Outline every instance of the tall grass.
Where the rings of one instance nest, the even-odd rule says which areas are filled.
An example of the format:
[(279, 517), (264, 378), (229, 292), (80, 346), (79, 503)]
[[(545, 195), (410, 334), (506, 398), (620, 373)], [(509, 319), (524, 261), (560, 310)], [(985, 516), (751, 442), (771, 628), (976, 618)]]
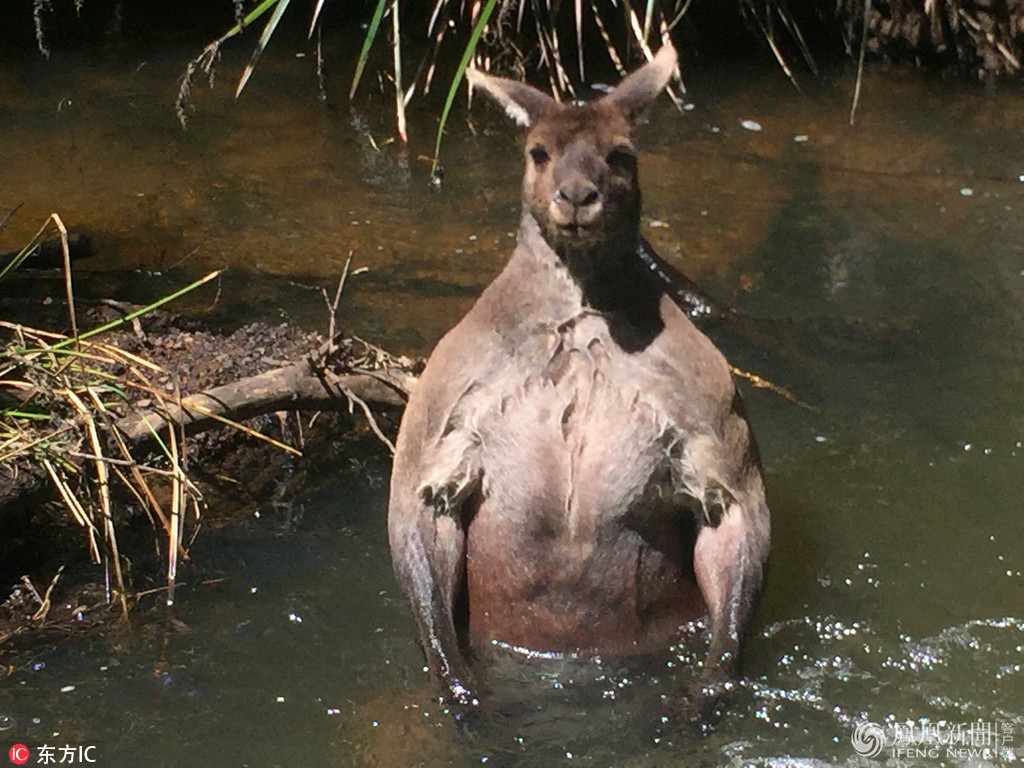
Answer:
[[(672, 31), (696, 5), (707, 14), (732, 14), (738, 6), (742, 15), (796, 86), (799, 60), (814, 75), (818, 70), (799, 20), (813, 18), (828, 30), (828, 44), (842, 44), (861, 70), (868, 50), (916, 62), (922, 57), (958, 65), (979, 77), (1019, 74), (1024, 66), (1024, 3), (971, 0), (815, 0), (809, 3), (790, 0), (425, 0), (373, 0), (368, 7), (350, 0), (330, 0), (351, 12), (366, 12), (366, 30), (354, 69), (348, 96), (356, 94), (375, 45), (389, 48), (390, 72), (386, 80), (394, 92), (396, 131), (401, 141), (407, 141), (406, 107), (416, 95), (428, 92), (438, 68), (438, 54), (452, 37), (463, 47), (458, 66), (447, 82), (445, 106), (435, 138), (435, 162), (447, 115), (468, 61), (487, 69), (494, 64), (521, 74), (530, 66), (543, 73), (555, 93), (572, 95), (575, 83), (586, 79), (584, 51), (603, 51), (622, 75), (631, 65), (630, 54), (639, 51), (648, 56), (652, 38)], [(218, 0), (232, 7), (235, 23), (187, 64), (174, 107), (181, 125), (187, 124), (190, 97), (196, 77), (205, 76), (212, 82), (222, 46), (258, 22), (264, 25), (237, 83), (236, 96), (242, 93), (292, 0)], [(53, 0), (31, 0), (32, 14), (39, 50), (49, 57), (44, 31), (46, 17), (55, 12)], [(318, 34), (317, 71), (323, 96), (320, 30), (327, 0), (314, 1), (307, 34)], [(405, 65), (410, 36), (429, 42), (429, 53), (414, 69)], [(408, 20), (421, 21), (423, 9), (429, 9), (426, 28), (411, 26)], [(86, 0), (75, 0), (77, 13)], [(704, 47), (715, 46), (713, 38)]]
[(200, 519), (200, 493), (188, 476), (181, 435), (172, 428), (153, 437), (161, 455), (151, 462), (138, 461), (114, 424), (118, 417), (139, 397), (161, 402), (170, 398), (150, 381), (162, 368), (103, 339), (105, 334), (217, 278), (217, 271), (145, 307), (94, 329), (78, 331), (74, 308), (74, 295), (66, 231), (59, 216), (54, 214), (20, 255), (22, 259), (52, 224), (60, 234), (64, 251), (65, 286), (70, 334), (57, 333), (0, 320), (0, 330), (7, 336), (0, 354), (0, 465), (10, 472), (37, 471), (51, 484), (67, 516), (82, 529), (91, 561), (105, 565), (109, 601), (117, 601), (127, 615), (129, 590), (125, 582), (117, 533), (117, 499), (127, 495), (164, 535), (167, 563), (167, 597), (172, 601), (179, 559), (187, 556), (185, 530)]
[[(487, 69), (499, 63), (507, 69), (521, 73), (530, 65), (544, 71), (554, 92), (565, 97), (573, 96), (579, 81), (585, 79), (584, 52), (585, 38), (595, 37), (619, 73), (625, 75), (631, 52), (638, 51), (647, 58), (652, 57), (653, 40), (669, 33), (682, 19), (693, 0), (575, 0), (571, 3), (547, 0), (434, 0), (426, 29), (411, 32), (402, 22), (413, 0), (375, 0), (349, 87), (349, 99), (357, 93), (375, 44), (388, 45), (391, 70), (387, 79), (394, 91), (396, 132), (403, 143), (408, 139), (406, 108), (413, 97), (428, 92), (437, 71), (438, 54), (450, 38), (458, 38), (462, 47), (457, 67), (446, 84), (446, 97), (435, 136), (435, 169), (447, 118), (467, 67), (472, 64)], [(188, 104), (195, 77), (201, 74), (212, 80), (222, 45), (267, 14), (271, 14), (237, 83), (236, 96), (242, 92), (288, 6), (290, 0), (263, 0), (187, 65), (176, 104), (176, 112), (183, 127), (187, 122)], [(403, 36), (423, 33), (430, 42), (429, 51), (411, 79), (406, 79), (405, 50), (409, 45)], [(313, 8), (308, 36), (318, 31), (325, 0), (318, 0)], [(574, 35), (562, 37), (563, 21), (573, 28)], [(390, 29), (390, 40), (379, 42), (384, 29)]]

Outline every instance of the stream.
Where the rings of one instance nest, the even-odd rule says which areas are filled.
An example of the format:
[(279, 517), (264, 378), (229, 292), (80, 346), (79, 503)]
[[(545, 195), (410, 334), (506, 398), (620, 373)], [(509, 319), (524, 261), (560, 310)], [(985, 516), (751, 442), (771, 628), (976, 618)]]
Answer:
[[(412, 622), (391, 569), (385, 530), (390, 457), (366, 442), (326, 489), (254, 508), (245, 524), (201, 531), (192, 556), (218, 578), (180, 590), (174, 609), (141, 608), (130, 632), (48, 646), (0, 684), (0, 744), (93, 746), (97, 766), (523, 765), (650, 766), (1007, 765), (1024, 760), (1024, 126), (1022, 93), (876, 65), (867, 67), (854, 126), (848, 121), (856, 78), (852, 67), (795, 88), (769, 60), (686, 70), (687, 109), (660, 100), (640, 136), (645, 235), (663, 257), (748, 318), (749, 333), (719, 330), (715, 338), (734, 365), (790, 391), (802, 404), (746, 383), (741, 385), (762, 456), (774, 526), (768, 585), (747, 648), (745, 675), (716, 731), (703, 739), (672, 719), (666, 702), (686, 681), (684, 650), (657, 665), (581, 664), (525, 672), (538, 694), (514, 712), (494, 712), (459, 724), (432, 701)], [(251, 43), (226, 48), (214, 90), (198, 82), (188, 131), (177, 125), (172, 106), (179, 76), (204, 41), (165, 43), (107, 59), (87, 50), (0, 57), (0, 213), (25, 203), (0, 234), (0, 251), (17, 249), (56, 211), (70, 229), (89, 232), (98, 255), (75, 266), (77, 291), (144, 303), (215, 269), (226, 269), (218, 283), (178, 306), (234, 324), (258, 320), (327, 328), (323, 289), (332, 294), (350, 252), (352, 269), (341, 305), (340, 327), (399, 353), (425, 355), (505, 263), (517, 223), (520, 158), (516, 129), (488, 104), (457, 102), (441, 149), (446, 178), (439, 191), (427, 184), (438, 100), (411, 104), (409, 149), (395, 143), (389, 104), (371, 76), (349, 106), (345, 74), (328, 81), (328, 104), (319, 103), (311, 44), (284, 38), (271, 44), (239, 100), (232, 95)], [(35, 295), (63, 292), (59, 276), (38, 274), (5, 281), (0, 290)], [(879, 754), (855, 750), (854, 733), (887, 739)], [(356, 56), (358, 41), (340, 38), (336, 44)]]

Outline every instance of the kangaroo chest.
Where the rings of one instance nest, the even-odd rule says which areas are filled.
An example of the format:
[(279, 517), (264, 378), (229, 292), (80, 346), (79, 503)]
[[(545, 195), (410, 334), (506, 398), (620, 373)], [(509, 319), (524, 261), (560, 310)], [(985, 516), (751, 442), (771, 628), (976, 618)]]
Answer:
[(621, 654), (662, 647), (677, 635), (680, 625), (702, 614), (704, 607), (692, 576), (693, 519), (686, 516), (671, 477), (678, 431), (647, 391), (663, 379), (648, 358), (627, 355), (610, 339), (604, 317), (586, 311), (526, 344), (521, 355), (510, 361), (517, 375), (506, 375), (501, 397), (482, 399), (492, 404), (476, 418), (483, 483), (481, 498), (467, 532), (467, 574), (471, 635), (476, 646), (498, 641), (535, 648)]
[(480, 441), (483, 489), (489, 513), (516, 522), (525, 535), (539, 528), (554, 536), (596, 545), (603, 527), (616, 526), (651, 492), (656, 492), (667, 469), (675, 430), (645, 391), (658, 376), (645, 356), (626, 354), (611, 340), (605, 318), (599, 314), (587, 310), (539, 335), (509, 360), (509, 371), (500, 377), (493, 397), (480, 398), (489, 404), (476, 420)]

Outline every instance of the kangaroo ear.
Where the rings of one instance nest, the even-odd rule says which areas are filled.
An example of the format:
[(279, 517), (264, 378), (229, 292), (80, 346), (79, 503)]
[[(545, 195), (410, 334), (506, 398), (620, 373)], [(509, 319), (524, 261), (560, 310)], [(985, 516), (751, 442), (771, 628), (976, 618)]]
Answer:
[(533, 125), (542, 117), (557, 106), (557, 102), (550, 96), (525, 83), (492, 76), (475, 69), (468, 69), (466, 75), (473, 89), (482, 89), (503, 107), (508, 115), (519, 124), (525, 127)]
[(653, 59), (623, 79), (602, 101), (616, 105), (630, 121), (636, 120), (644, 108), (662, 92), (677, 69), (677, 54), (671, 42), (666, 41)]

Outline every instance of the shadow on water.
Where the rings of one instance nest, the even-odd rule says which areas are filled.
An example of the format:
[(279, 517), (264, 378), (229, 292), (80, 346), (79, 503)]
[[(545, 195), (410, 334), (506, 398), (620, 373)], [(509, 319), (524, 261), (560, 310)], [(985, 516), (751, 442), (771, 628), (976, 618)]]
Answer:
[[(674, 722), (669, 701), (687, 679), (688, 652), (636, 669), (596, 663), (531, 671), (528, 702), (459, 724), (431, 703), (409, 616), (390, 570), (385, 533), (387, 458), (359, 454), (360, 472), (342, 470), (329, 489), (285, 507), (260, 508), (246, 525), (201, 533), (194, 556), (208, 582), (182, 591), (171, 615), (139, 613), (129, 634), (47, 650), (5, 679), (0, 695), (2, 738), (32, 744), (97, 743), (106, 765), (321, 765), (867, 765), (850, 743), (856, 725), (989, 723), (1001, 737), (986, 760), (1001, 766), (1024, 746), (1023, 610), (1024, 308), (1024, 109), (1013, 95), (940, 88), (903, 72), (869, 72), (857, 128), (847, 126), (851, 75), (802, 97), (768, 69), (718, 92), (712, 75), (689, 74), (695, 107), (680, 115), (666, 105), (652, 116), (643, 157), (646, 233), (661, 255), (751, 317), (749, 334), (721, 333), (720, 342), (736, 364), (790, 388), (814, 411), (743, 385), (764, 460), (775, 531), (769, 584), (748, 651), (747, 674), (717, 732), (701, 740)], [(201, 95), (190, 133), (181, 135), (170, 115), (171, 84), (192, 50), (155, 52), (126, 67), (87, 65), (70, 55), (4, 65), (0, 82), (8, 92), (0, 132), (3, 208), (25, 201), (0, 250), (14, 248), (57, 205), (69, 224), (96, 231), (99, 254), (78, 271), (81, 292), (142, 299), (213, 268), (228, 267), (213, 314), (227, 323), (284, 318), (321, 328), (327, 319), (319, 289), (332, 290), (347, 255), (370, 271), (350, 278), (342, 326), (404, 352), (426, 352), (502, 266), (515, 227), (519, 161), (513, 132), (491, 113), (474, 108), (475, 139), (454, 119), (447, 141), (448, 182), (439, 194), (430, 192), (418, 153), (429, 153), (430, 131), (422, 131), (405, 157), (384, 141), (392, 132), (383, 105), (318, 110), (310, 66), (280, 48), (268, 51), (247, 94), (235, 104), (224, 87)], [(3, 290), (53, 290), (27, 278)], [(966, 756), (942, 754), (946, 764), (981, 764)], [(193, 311), (213, 305), (213, 294), (198, 297)], [(935, 765), (928, 753), (905, 764)]]

